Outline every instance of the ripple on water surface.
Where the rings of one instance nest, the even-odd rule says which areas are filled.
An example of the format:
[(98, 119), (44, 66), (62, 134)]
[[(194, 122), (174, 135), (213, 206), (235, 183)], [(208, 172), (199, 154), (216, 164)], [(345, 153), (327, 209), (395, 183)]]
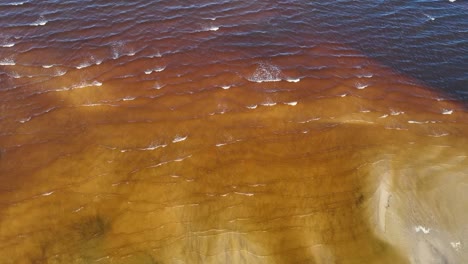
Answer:
[(458, 84), (466, 82), (466, 8), (462, 1), (415, 1), (411, 2), (299, 1), (142, 1), (99, 2), (46, 0), (1, 2), (0, 35), (0, 176), (1, 184), (0, 255), (14, 263), (44, 262), (163, 263), (172, 261), (213, 263), (234, 262), (261, 263), (292, 262), (418, 263), (466, 263), (466, 200), (462, 186), (467, 185), (467, 113), (463, 104), (443, 92), (448, 86), (464, 95)]

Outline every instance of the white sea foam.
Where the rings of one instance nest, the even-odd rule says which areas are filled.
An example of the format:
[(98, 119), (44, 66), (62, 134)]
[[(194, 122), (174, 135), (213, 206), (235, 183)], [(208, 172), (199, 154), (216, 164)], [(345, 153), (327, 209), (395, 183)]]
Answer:
[(302, 79), (298, 78), (289, 78), (285, 80), (288, 82), (292, 82), (296, 83), (300, 81)]
[(9, 74), (7, 75), (12, 77), (14, 77), (12, 78), (18, 79), (22, 77), (24, 77), (19, 74), (20, 73), (14, 72), (6, 73)]
[(68, 72), (65, 70), (61, 70), (57, 69), (55, 72), (54, 76), (62, 76), (66, 74)]
[(389, 113), (393, 116), (395, 116), (399, 115), (404, 114), (404, 111), (399, 111), (391, 109), (391, 113)]
[(72, 211), (75, 213), (76, 213), (82, 210), (83, 209), (85, 208), (82, 206)]
[(120, 55), (117, 49), (113, 47), (111, 48), (112, 52), (111, 50), (112, 54), (112, 58), (114, 59), (118, 59), (120, 56)]
[(165, 85), (164, 85), (157, 83), (153, 86), (153, 88), (158, 90), (163, 88)]
[(423, 14), (428, 18), (430, 19), (428, 20), (434, 21), (435, 19), (435, 18), (427, 14)]
[(455, 2), (457, 0), (449, 0), (449, 2)]
[(18, 2), (4, 3), (0, 4), (0, 6), (16, 6), (25, 5), (23, 4), (30, 2), (28, 1), (20, 1), (22, 2)]
[(160, 144), (160, 145), (152, 143), (152, 145), (151, 143), (148, 147), (139, 149), (141, 150), (150, 151), (160, 148), (164, 148), (168, 145), (166, 144)]
[(415, 227), (415, 231), (418, 232), (423, 232), (425, 234), (429, 234), (431, 230), (430, 228), (427, 228), (420, 225), (419, 225)]
[(0, 61), (0, 65), (3, 66), (11, 66), (16, 65), (15, 61), (13, 59), (9, 58), (5, 58), (1, 60)]
[(188, 158), (192, 157), (192, 155), (190, 155), (183, 157), (172, 160), (175, 162), (180, 162)]
[(356, 83), (355, 86), (357, 89), (364, 89), (369, 86), (368, 85), (368, 84)]
[(297, 101), (293, 101), (291, 102), (285, 102), (284, 104), (292, 106), (296, 106), (298, 102)]
[(97, 87), (102, 86), (102, 83), (98, 81), (94, 81), (90, 83), (86, 82), (82, 82), (78, 84), (71, 87), (72, 88), (67, 88), (56, 90), (57, 91), (71, 90), (76, 89), (80, 89), (88, 87), (97, 86)]
[(367, 73), (363, 74), (357, 75), (358, 78), (372, 78), (373, 76), (373, 74), (371, 73)]
[(49, 196), (53, 194), (54, 192), (55, 191), (52, 191), (48, 192), (41, 194), (41, 196)]
[(40, 16), (40, 18), (34, 22), (29, 25), (33, 26), (43, 26), (47, 24), (49, 22), (42, 16)]
[(254, 196), (254, 193), (249, 193), (237, 192), (233, 192), (236, 194), (246, 196), (250, 196), (248, 197), (253, 196)]
[(111, 47), (112, 58), (114, 59), (118, 59), (122, 54), (123, 52), (124, 46), (123, 42), (119, 42), (112, 44)]
[(420, 121), (408, 120), (407, 122), (411, 124), (424, 124), (428, 122), (426, 121), (424, 122)]
[(91, 86), (102, 86), (102, 83), (98, 81), (93, 81), (91, 84)]
[(147, 75), (152, 73), (153, 72), (161, 72), (165, 70), (166, 66), (162, 66), (160, 67), (155, 68), (151, 69), (148, 69), (144, 71), (145, 75), (146, 73)]
[(259, 83), (266, 82), (276, 82), (281, 81), (281, 70), (276, 66), (271, 64), (265, 63), (260, 63), (257, 67), (255, 71), (252, 76), (247, 79), (250, 81)]
[(249, 108), (247, 109), (256, 109), (257, 107), (257, 105), (250, 105), (245, 107)]
[(443, 109), (442, 112), (442, 114), (447, 115), (451, 115), (454, 111), (451, 109)]
[(172, 142), (175, 143), (177, 143), (185, 140), (189, 137), (187, 136), (181, 136), (177, 135), (173, 140)]
[(318, 117), (316, 117), (303, 121), (302, 121), (297, 122), (303, 124), (308, 123), (314, 121), (320, 120), (322, 118)]
[(260, 104), (263, 106), (274, 106), (278, 103), (272, 102), (265, 102)]
[(53, 65), (42, 65), (42, 68), (46, 68), (47, 69), (53, 67)]
[(132, 97), (129, 96), (125, 97), (121, 100), (126, 101), (132, 101), (136, 99), (136, 97)]
[(15, 43), (3, 43), (5, 44), (1, 44), (0, 46), (6, 48), (12, 47), (15, 46)]
[(431, 123), (433, 124), (441, 122), (439, 121), (435, 121), (431, 120), (427, 121), (422, 121), (408, 120), (407, 122), (411, 124), (427, 124)]
[(434, 137), (444, 137), (450, 135), (448, 132), (440, 132), (434, 131), (430, 134), (429, 135), (429, 136)]
[(20, 123), (25, 123), (31, 120), (33, 118), (30, 116), (19, 120)]
[(215, 31), (219, 30), (219, 27), (215, 26), (211, 26), (211, 27), (207, 29), (210, 31)]
[(92, 63), (90, 62), (83, 62), (81, 63), (77, 66), (75, 67), (76, 69), (80, 69), (88, 67), (92, 65)]
[(90, 107), (97, 106), (101, 106), (104, 104), (98, 103), (90, 103), (86, 104), (82, 104), (81, 106)]
[(22, 77), (19, 73), (15, 72), (11, 72), (7, 74), (13, 78), (18, 79)]
[(223, 89), (226, 90), (231, 88), (231, 85), (225, 85), (220, 87)]

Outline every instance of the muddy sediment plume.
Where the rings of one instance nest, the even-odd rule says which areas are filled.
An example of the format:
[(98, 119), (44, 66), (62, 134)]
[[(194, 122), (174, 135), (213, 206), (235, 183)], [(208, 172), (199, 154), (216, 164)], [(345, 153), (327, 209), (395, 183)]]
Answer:
[[(147, 31), (155, 25), (149, 20), (135, 29), (121, 21), (113, 21), (125, 29), (120, 35), (94, 36), (108, 31), (106, 27), (83, 27), (79, 34), (85, 41), (75, 46), (48, 47), (41, 39), (45, 31), (59, 36), (50, 46), (75, 35), (69, 32), (53, 33), (58, 27), (50, 15), (39, 16), (25, 31), (35, 27), (38, 47), (30, 47), (34, 40), (2, 49), (0, 101), (0, 254), (2, 263), (462, 263), (468, 261), (466, 246), (468, 235), (465, 187), (468, 182), (468, 117), (464, 104), (366, 56), (347, 45), (332, 43), (320, 35), (301, 36), (305, 40), (287, 39), (277, 45), (260, 45), (272, 39), (253, 26), (258, 23), (264, 30), (280, 11), (258, 3), (248, 7), (235, 27), (231, 25), (236, 18), (230, 13), (227, 1), (218, 15), (203, 17), (205, 23), (188, 23), (171, 10), (183, 7), (167, 7), (161, 11), (175, 16), (162, 21), (154, 31)], [(250, 12), (257, 5), (263, 12)], [(246, 40), (243, 31), (253, 32)], [(199, 11), (212, 8), (202, 5)]]

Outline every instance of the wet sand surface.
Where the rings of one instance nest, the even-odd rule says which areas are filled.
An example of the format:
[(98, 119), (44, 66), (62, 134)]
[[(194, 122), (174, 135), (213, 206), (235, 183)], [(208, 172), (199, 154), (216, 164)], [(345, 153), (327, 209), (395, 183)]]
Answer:
[[(41, 5), (30, 2), (1, 8), (13, 13), (13, 6), (25, 8), (4, 31), (24, 38), (6, 38), (0, 51), (0, 249), (1, 263), (463, 263), (468, 261), (467, 197), (468, 171), (468, 115), (464, 103), (392, 68), (349, 45), (338, 43), (319, 30), (296, 35), (295, 30), (275, 21), (279, 16), (302, 28), (292, 3), (203, 2), (191, 5), (174, 1), (156, 6), (142, 3), (82, 4), (83, 9), (54, 2)], [(46, 10), (31, 22), (27, 8)], [(89, 15), (103, 9), (107, 11), (98, 16)], [(78, 19), (86, 14), (95, 19)]]

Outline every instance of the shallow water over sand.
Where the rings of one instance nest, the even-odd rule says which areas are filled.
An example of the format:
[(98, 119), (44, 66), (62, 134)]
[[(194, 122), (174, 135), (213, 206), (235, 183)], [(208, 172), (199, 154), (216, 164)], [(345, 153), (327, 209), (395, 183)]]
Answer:
[[(371, 42), (357, 42), (373, 30), (355, 32), (337, 27), (346, 17), (333, 25), (332, 9), (353, 4), (306, 4), (295, 1), (251, 3), (225, 1), (188, 3), (184, 1), (82, 3), (26, 1), (0, 5), (9, 19), (2, 18), (0, 58), (0, 187), (0, 255), (5, 263), (460, 263), (468, 261), (468, 234), (465, 190), (468, 183), (468, 117), (462, 96), (464, 75), (460, 73), (464, 65), (447, 59), (451, 74), (437, 86), (438, 74), (431, 80), (423, 79), (413, 67), (422, 60), (408, 58), (408, 65), (397, 55), (398, 45), (381, 54), (374, 50), (366, 51)], [(366, 10), (380, 10), (378, 21), (388, 16), (413, 17), (414, 6), (398, 9), (391, 15), (383, 11), (389, 9), (383, 3)], [(464, 40), (455, 38), (444, 43), (448, 55), (463, 53)], [(445, 16), (439, 9), (427, 7), (421, 14), (429, 11), (466, 23), (456, 12)], [(465, 5), (446, 1), (445, 8), (461, 10)], [(434, 45), (440, 43), (429, 35), (426, 40)], [(390, 68), (395, 60), (403, 68)], [(349, 23), (359, 23), (363, 20), (349, 18)], [(393, 34), (383, 40), (393, 44)], [(401, 28), (415, 30), (418, 24)], [(435, 4), (424, 0), (422, 6)]]

